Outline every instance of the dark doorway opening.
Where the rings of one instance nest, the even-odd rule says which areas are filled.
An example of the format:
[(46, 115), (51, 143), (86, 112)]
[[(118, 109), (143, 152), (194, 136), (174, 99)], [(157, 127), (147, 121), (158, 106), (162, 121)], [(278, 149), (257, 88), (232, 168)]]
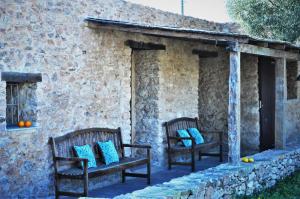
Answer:
[(274, 59), (266, 57), (259, 57), (258, 65), (259, 81), (259, 96), (260, 104), (259, 102), (260, 114), (260, 150), (262, 151), (274, 148), (275, 146), (275, 63)]

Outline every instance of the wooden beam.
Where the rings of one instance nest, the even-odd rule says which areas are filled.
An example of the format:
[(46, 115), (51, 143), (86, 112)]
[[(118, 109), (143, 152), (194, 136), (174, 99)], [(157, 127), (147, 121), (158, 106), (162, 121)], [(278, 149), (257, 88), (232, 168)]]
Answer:
[(280, 44), (274, 43), (276, 44), (272, 43), (271, 44), (270, 42), (268, 47), (272, 49), (283, 50), (287, 49), (286, 48), (286, 45), (284, 44)]
[(18, 83), (33, 83), (40, 82), (42, 81), (42, 77), (41, 73), (28, 73), (10, 72), (1, 72), (1, 81), (11, 82)]
[(272, 57), (277, 58), (284, 58), (292, 60), (300, 60), (300, 55), (299, 53), (295, 53), (289, 52), (282, 50), (260, 47), (248, 44), (239, 44), (237, 48), (235, 50), (243, 53), (252, 54), (256, 55)]
[(192, 53), (195, 54), (199, 55), (200, 58), (205, 58), (214, 57), (218, 57), (218, 52), (214, 51), (208, 51), (196, 49), (194, 49), (193, 48)]
[(166, 50), (166, 49), (165, 45), (161, 44), (150, 43), (146, 43), (139, 41), (141, 42), (131, 40), (127, 40), (126, 42), (125, 40), (125, 45), (130, 47), (131, 48), (135, 50)]
[(240, 114), (241, 110), (240, 91), (241, 84), (240, 79), (241, 72), (240, 61), (240, 52), (236, 52), (232, 51), (230, 53), (230, 63), (229, 86), (229, 95), (228, 118), (228, 144), (229, 148), (228, 159), (229, 163), (236, 165), (239, 165), (240, 161)]
[(276, 76), (275, 83), (275, 147), (278, 149), (284, 149), (286, 146), (286, 138), (285, 117), (285, 106), (287, 99), (287, 95), (286, 64), (286, 59), (284, 58), (278, 58), (277, 60), (276, 58), (275, 71), (275, 78)]
[(264, 41), (256, 40), (249, 40), (249, 44), (258, 46), (265, 47), (267, 48), (268, 46), (268, 42)]

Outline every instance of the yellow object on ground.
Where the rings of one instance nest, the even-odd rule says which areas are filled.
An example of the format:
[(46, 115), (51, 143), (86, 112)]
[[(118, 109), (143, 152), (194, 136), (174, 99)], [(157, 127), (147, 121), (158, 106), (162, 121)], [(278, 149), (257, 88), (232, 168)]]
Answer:
[(248, 163), (249, 161), (250, 160), (246, 157), (243, 157), (242, 160), (243, 162)]
[(254, 158), (248, 158), (248, 160), (250, 163), (254, 162)]

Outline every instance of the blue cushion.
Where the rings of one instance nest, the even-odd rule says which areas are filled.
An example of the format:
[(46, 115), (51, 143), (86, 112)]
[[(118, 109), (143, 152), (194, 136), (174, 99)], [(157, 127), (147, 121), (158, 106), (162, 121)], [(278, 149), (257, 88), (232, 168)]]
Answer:
[(195, 138), (195, 142), (196, 144), (200, 144), (204, 143), (204, 141), (203, 137), (197, 128), (189, 128), (188, 131), (193, 138)]
[[(74, 146), (75, 151), (77, 156), (80, 158), (84, 158), (88, 159), (88, 168), (95, 167), (97, 166), (96, 163), (95, 157), (91, 148), (90, 145), (85, 145), (81, 146)], [(82, 169), (84, 167), (83, 162), (81, 162)]]
[(110, 140), (106, 142), (97, 142), (98, 145), (102, 154), (104, 161), (106, 165), (111, 164), (109, 163), (119, 162), (119, 157), (115, 147), (112, 141)]
[[(177, 130), (177, 132), (180, 138), (181, 137), (190, 137), (189, 132), (188, 134), (187, 130), (183, 129), (181, 130)], [(192, 141), (187, 139), (183, 140), (182, 141), (182, 142), (185, 147), (189, 147), (192, 146)]]

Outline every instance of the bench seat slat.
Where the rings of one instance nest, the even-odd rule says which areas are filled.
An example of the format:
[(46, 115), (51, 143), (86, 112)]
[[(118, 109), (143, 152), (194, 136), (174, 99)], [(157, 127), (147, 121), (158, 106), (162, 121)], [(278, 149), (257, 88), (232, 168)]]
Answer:
[[(217, 141), (211, 141), (211, 142), (195, 145), (195, 150), (204, 150), (213, 148), (218, 146), (221, 144)], [(190, 147), (188, 147), (177, 145), (175, 145), (169, 148), (171, 149), (169, 150), (174, 151), (189, 151), (193, 148)]]
[[(147, 158), (131, 158), (127, 157), (126, 158), (122, 158), (119, 162), (110, 164), (111, 165), (105, 165), (103, 164), (98, 166), (94, 168), (90, 168), (88, 169), (88, 173), (89, 177), (100, 176), (98, 175), (103, 175), (120, 171), (133, 167), (145, 164), (148, 161)], [(82, 169), (78, 167), (74, 167), (69, 169), (63, 170), (58, 172), (58, 175), (63, 178), (64, 177), (68, 177), (73, 176), (73, 178), (80, 178), (83, 174), (83, 169)]]

